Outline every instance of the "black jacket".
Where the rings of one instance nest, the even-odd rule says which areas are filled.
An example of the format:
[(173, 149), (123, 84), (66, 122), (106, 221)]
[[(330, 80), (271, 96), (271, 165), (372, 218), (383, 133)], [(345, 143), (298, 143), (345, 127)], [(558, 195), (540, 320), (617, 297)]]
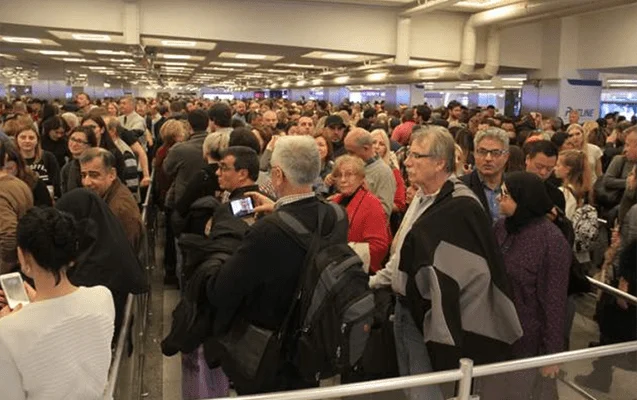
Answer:
[(417, 326), (422, 329), (434, 370), (456, 369), (460, 358), (465, 357), (473, 359), (476, 364), (496, 362), (508, 359), (511, 355), (511, 345), (522, 336), (522, 329), (511, 296), (502, 255), (491, 227), (491, 219), (484, 211), (471, 191), (455, 177), (446, 181), (433, 203), (415, 222), (406, 236), (400, 251), (399, 280), (405, 284), (401, 289)]
[[(272, 221), (273, 216), (269, 215), (255, 222), (237, 250), (221, 269), (216, 280), (208, 283), (208, 299), (218, 310), (215, 325), (215, 332), (226, 333), (235, 317), (238, 313), (249, 322), (261, 327), (272, 330), (279, 328), (288, 310), (296, 289), (300, 272), (302, 268), (306, 251), (291, 237)], [(318, 207), (331, 207), (314, 197), (281, 206), (279, 210), (284, 210), (295, 217), (310, 231), (315, 231), (318, 221)], [(324, 234), (333, 229), (336, 219), (332, 210), (328, 210), (324, 226)], [(342, 232), (343, 242), (347, 242), (347, 232)]]
[[(233, 217), (226, 208), (217, 202), (214, 214), (214, 223), (208, 237), (197, 234), (183, 234), (179, 240), (179, 246), (184, 255), (182, 277), (185, 284), (185, 293), (172, 315), (173, 319), (170, 333), (161, 343), (163, 354), (170, 356), (179, 352), (188, 353), (193, 351), (208, 338), (212, 336), (212, 325), (215, 314), (215, 308), (208, 303), (205, 296), (206, 282), (210, 280), (214, 281), (222, 265), (240, 244), (248, 228), (247, 224), (240, 219)], [(216, 361), (207, 357), (208, 366), (214, 366)]]
[(491, 217), (490, 214), (488, 201), (484, 192), (484, 186), (481, 181), (479, 177), (477, 169), (474, 169), (471, 174), (465, 175), (459, 178), (461, 181), (463, 183), (472, 190), (479, 200), (482, 205), (485, 212)]

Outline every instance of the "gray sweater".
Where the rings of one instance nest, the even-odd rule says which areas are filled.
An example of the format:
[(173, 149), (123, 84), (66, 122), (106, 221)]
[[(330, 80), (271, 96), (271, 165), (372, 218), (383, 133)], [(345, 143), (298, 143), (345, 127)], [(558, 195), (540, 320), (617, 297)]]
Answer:
[(396, 189), (396, 182), (391, 169), (382, 159), (378, 158), (377, 159), (365, 167), (366, 179), (370, 191), (379, 198), (386, 214), (389, 217), (392, 211)]

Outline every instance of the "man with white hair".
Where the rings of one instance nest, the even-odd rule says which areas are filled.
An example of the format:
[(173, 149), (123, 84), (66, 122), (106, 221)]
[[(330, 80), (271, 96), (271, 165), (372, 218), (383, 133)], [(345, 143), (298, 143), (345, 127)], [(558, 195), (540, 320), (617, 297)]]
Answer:
[[(317, 229), (320, 208), (325, 210), (322, 233), (330, 232), (336, 242), (347, 244), (347, 228), (340, 224), (336, 229), (337, 215), (333, 207), (320, 201), (311, 187), (320, 173), (320, 159), (317, 146), (313, 138), (308, 136), (287, 136), (279, 139), (272, 155), (271, 181), (279, 201), (275, 203), (255, 193), (246, 193), (257, 200), (258, 210), (274, 212), (255, 222), (241, 244), (220, 270), (215, 280), (208, 280), (207, 297), (216, 309), (215, 327), (218, 335), (227, 332), (235, 319), (240, 318), (260, 327), (273, 330), (281, 327), (296, 292), (299, 275), (305, 266), (306, 250), (300, 246), (296, 240), (281, 229), (275, 220), (278, 212), (284, 212), (298, 220), (310, 233)], [(300, 379), (298, 371), (289, 363), (280, 368), (274, 381), (265, 383), (259, 392), (278, 391), (309, 386)]]
[(366, 181), (370, 191), (381, 201), (384, 210), (388, 218), (391, 214), (393, 206), (396, 189), (396, 181), (391, 169), (376, 153), (373, 147), (373, 141), (370, 132), (361, 128), (355, 128), (345, 137), (344, 146), (348, 153), (356, 156), (362, 159), (365, 163), (365, 167)]

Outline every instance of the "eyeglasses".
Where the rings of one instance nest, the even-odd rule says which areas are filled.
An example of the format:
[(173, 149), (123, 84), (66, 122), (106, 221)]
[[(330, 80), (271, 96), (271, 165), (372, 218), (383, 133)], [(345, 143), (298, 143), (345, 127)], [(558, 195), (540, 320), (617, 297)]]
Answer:
[(88, 145), (89, 143), (86, 141), (84, 141), (73, 137), (69, 139), (71, 142), (84, 145)]
[(426, 158), (430, 158), (435, 156), (433, 154), (429, 154), (419, 153), (412, 151), (407, 151), (406, 154), (406, 159), (411, 158), (417, 159)]
[(490, 150), (482, 148), (480, 148), (476, 150), (476, 154), (481, 157), (485, 157), (490, 154), (493, 158), (498, 158), (508, 153), (508, 151), (507, 150), (495, 149)]

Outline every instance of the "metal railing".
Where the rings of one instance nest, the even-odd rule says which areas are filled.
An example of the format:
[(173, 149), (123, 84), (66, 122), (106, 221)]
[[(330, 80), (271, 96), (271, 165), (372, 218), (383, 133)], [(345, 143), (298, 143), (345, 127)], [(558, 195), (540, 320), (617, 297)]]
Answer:
[(412, 376), (380, 380), (329, 387), (317, 388), (258, 395), (230, 397), (224, 399), (257, 400), (315, 400), (357, 395), (370, 394), (430, 385), (435, 385), (444, 383), (459, 382), (457, 400), (467, 400), (471, 398), (470, 389), (473, 378), (483, 377), (576, 361), (588, 360), (608, 356), (633, 352), (637, 352), (637, 341), (586, 349), (566, 352), (531, 358), (474, 367), (472, 360), (466, 359), (460, 360), (460, 369)]
[[(122, 326), (118, 336), (109, 373), (107, 385), (104, 395), (104, 400), (119, 399), (130, 399), (141, 398), (141, 385), (144, 362), (144, 345), (150, 296), (150, 289), (147, 293), (136, 295), (128, 294)], [(155, 172), (153, 171), (150, 184), (142, 205), (141, 217), (144, 230), (139, 257), (147, 276), (147, 281), (151, 281), (152, 266), (154, 262), (154, 221), (149, 220), (149, 215), (155, 215), (149, 212)]]
[(622, 299), (633, 305), (637, 305), (637, 297), (623, 291), (587, 276), (588, 281), (594, 286), (606, 292)]

